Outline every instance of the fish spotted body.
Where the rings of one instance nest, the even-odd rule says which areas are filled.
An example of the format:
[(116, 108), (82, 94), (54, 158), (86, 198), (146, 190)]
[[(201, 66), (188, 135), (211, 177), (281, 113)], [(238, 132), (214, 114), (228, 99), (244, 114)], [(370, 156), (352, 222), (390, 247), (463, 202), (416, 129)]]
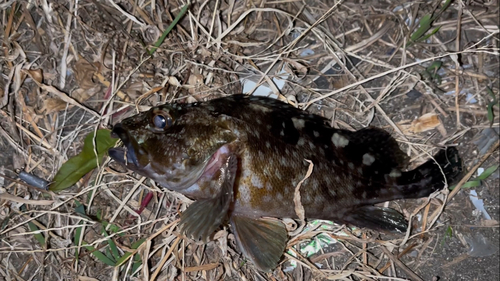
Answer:
[(228, 219), (241, 251), (261, 270), (268, 271), (276, 267), (287, 243), (286, 229), (280, 221), (266, 218), (297, 217), (293, 200), (296, 186), (305, 178), (309, 165), (313, 165), (312, 173), (303, 182), (300, 188), (301, 203), (304, 209), (306, 218), (327, 220), (387, 231), (405, 231), (407, 224), (403, 216), (392, 209), (373, 206), (375, 204), (396, 199), (425, 197), (457, 178), (461, 171), (461, 161), (455, 148), (442, 149), (433, 159), (410, 171), (403, 171), (408, 159), (390, 134), (378, 128), (367, 128), (354, 132), (331, 128), (323, 118), (270, 98), (240, 95), (235, 95), (204, 102), (188, 104), (165, 104), (124, 120), (113, 127), (113, 134), (121, 138), (126, 148), (113, 148), (108, 152), (111, 157), (128, 168), (157, 182), (164, 187), (181, 193), (196, 200), (181, 216), (181, 229), (190, 237), (205, 240)]

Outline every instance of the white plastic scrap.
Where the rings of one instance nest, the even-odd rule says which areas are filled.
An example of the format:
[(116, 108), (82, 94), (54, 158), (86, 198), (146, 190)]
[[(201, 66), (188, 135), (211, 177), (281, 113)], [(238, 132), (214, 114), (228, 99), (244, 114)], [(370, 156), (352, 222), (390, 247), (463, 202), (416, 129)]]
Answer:
[[(273, 90), (267, 85), (264, 84), (256, 88), (252, 95), (259, 96), (264, 96), (273, 98), (277, 98), (277, 95), (273, 93)], [(288, 77), (288, 73), (284, 70), (281, 70), (276, 77), (272, 78), (272, 80), (276, 87), (281, 91), (285, 84)], [(252, 78), (258, 80), (257, 75), (250, 78), (241, 78), (240, 81), (243, 85), (242, 93), (247, 93), (254, 89), (257, 83)]]
[(487, 212), (484, 207), (484, 205), (483, 200), (478, 198), (477, 192), (475, 190), (471, 190), (470, 193), (470, 199), (477, 210), (478, 210), (482, 213), (484, 218), (487, 220), (491, 220), (491, 217)]

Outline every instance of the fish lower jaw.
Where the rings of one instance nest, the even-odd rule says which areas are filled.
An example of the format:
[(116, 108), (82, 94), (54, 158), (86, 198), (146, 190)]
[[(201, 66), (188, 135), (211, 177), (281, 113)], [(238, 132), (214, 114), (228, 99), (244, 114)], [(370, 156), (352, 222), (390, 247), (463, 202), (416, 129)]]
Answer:
[(135, 155), (132, 150), (132, 152), (131, 153), (129, 149), (122, 147), (116, 147), (108, 150), (108, 154), (112, 159), (121, 164), (127, 166), (127, 168), (129, 168), (133, 169), (134, 166), (138, 166), (137, 163), (137, 159)]

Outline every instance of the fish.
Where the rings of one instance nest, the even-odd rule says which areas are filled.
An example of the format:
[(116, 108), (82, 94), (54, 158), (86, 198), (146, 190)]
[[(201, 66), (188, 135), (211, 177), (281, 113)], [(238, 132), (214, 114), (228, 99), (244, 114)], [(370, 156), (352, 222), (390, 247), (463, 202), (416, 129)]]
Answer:
[[(300, 201), (306, 219), (319, 219), (386, 232), (406, 232), (408, 223), (402, 214), (391, 208), (381, 207), (375, 204), (394, 200), (426, 197), (457, 180), (462, 171), (462, 161), (456, 148), (451, 146), (441, 150), (426, 162), (412, 170), (406, 170), (408, 158), (388, 131), (374, 127), (369, 127), (354, 131), (332, 128), (327, 119), (272, 98), (236, 94), (207, 101), (190, 103), (169, 103), (153, 107), (149, 110), (127, 118), (114, 125), (111, 135), (121, 139), (123, 146), (110, 149), (108, 153), (113, 160), (138, 174), (152, 179), (164, 188), (181, 193), (195, 201), (181, 214), (180, 231), (188, 237), (207, 242), (211, 235), (223, 225), (229, 225), (241, 252), (260, 271), (269, 272), (277, 267), (287, 245), (288, 233), (280, 218), (298, 218), (294, 202), (295, 190), (300, 181)], [(306, 177), (310, 164), (313, 171)]]

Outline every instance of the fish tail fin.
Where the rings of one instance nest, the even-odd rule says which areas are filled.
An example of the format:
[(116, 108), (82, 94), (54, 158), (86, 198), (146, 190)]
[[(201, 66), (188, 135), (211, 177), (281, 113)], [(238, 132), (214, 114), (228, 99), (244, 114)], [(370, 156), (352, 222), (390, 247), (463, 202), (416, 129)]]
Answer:
[[(388, 184), (377, 191), (376, 197), (369, 203), (373, 204), (398, 199), (418, 198), (425, 197), (445, 186), (445, 182), (450, 185), (459, 178), (462, 171), (462, 162), (456, 148), (449, 148), (440, 151), (431, 159), (415, 169), (407, 172), (400, 172), (396, 169), (386, 176)], [(366, 206), (360, 206), (350, 211), (343, 220), (344, 222), (358, 226), (384, 231), (399, 232), (405, 232), (407, 227), (407, 223), (403, 215), (393, 209), (376, 206), (364, 205)]]
[(458, 179), (462, 172), (462, 162), (457, 149), (453, 147), (449, 147), (440, 151), (431, 159), (413, 170), (394, 175), (388, 175), (396, 177), (395, 185), (397, 190), (396, 198), (392, 199), (411, 198), (418, 198), (425, 197), (444, 187), (446, 182), (449, 186)]

